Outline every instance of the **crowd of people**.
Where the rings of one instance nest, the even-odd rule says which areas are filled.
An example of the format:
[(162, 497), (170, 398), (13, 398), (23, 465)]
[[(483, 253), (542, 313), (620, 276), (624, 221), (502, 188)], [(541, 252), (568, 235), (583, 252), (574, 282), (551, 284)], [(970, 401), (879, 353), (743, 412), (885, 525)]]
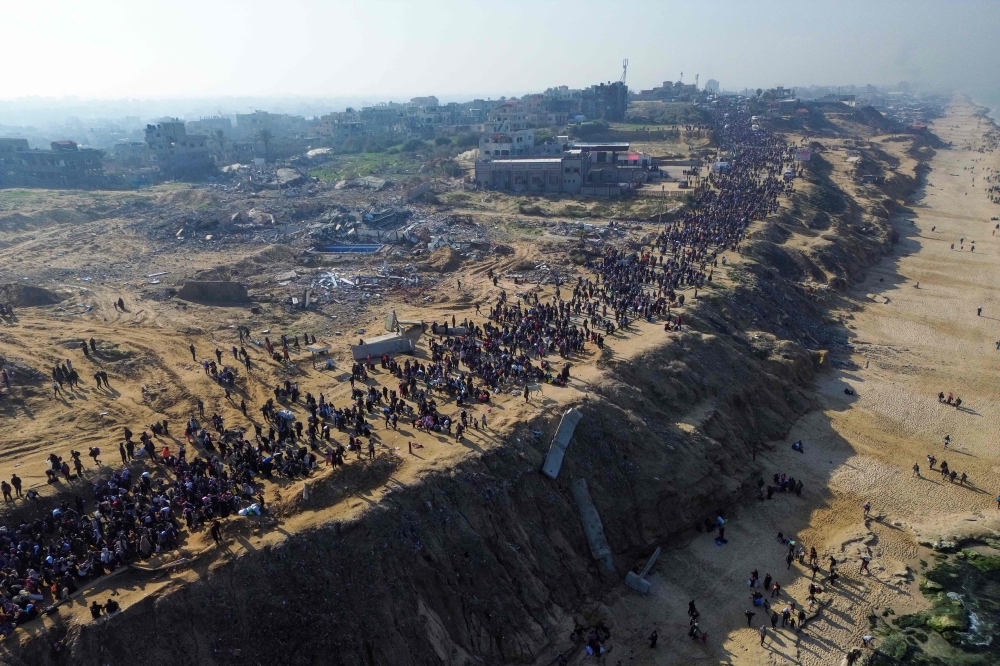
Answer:
[[(34, 520), (0, 528), (0, 634), (9, 634), (18, 623), (37, 617), (43, 604), (67, 597), (87, 582), (132, 562), (177, 547), (185, 531), (208, 526), (214, 540), (220, 541), (221, 519), (239, 511), (264, 511), (263, 481), (274, 477), (293, 478), (312, 474), (323, 457), (330, 466), (343, 464), (346, 451), (375, 455), (373, 421), (381, 417), (389, 429), (405, 418), (415, 427), (461, 437), (465, 428), (487, 428), (486, 416), (474, 417), (472, 407), (489, 403), (498, 392), (518, 388), (528, 400), (532, 384), (567, 384), (573, 357), (590, 344), (603, 348), (605, 338), (640, 318), (650, 322), (665, 318), (669, 331), (682, 325), (674, 309), (684, 305), (684, 290), (703, 288), (718, 267), (720, 252), (737, 251), (749, 224), (776, 210), (778, 197), (791, 187), (780, 178), (791, 152), (780, 137), (751, 129), (748, 110), (725, 100), (715, 113), (714, 130), (722, 148), (729, 151), (729, 170), (709, 175), (709, 186), (699, 189), (689, 212), (665, 225), (650, 247), (636, 253), (610, 247), (600, 259), (588, 264), (595, 276), (570, 283), (557, 280), (554, 298), (543, 300), (533, 291), (512, 298), (502, 289), (483, 322), (433, 324), (429, 362), (384, 356), (377, 360), (391, 379), (379, 389), (367, 383), (376, 358), (352, 366), (350, 404), (339, 407), (286, 381), (260, 409), (264, 424), (245, 429), (228, 427), (220, 414), (206, 415), (199, 399), (197, 417), (190, 418), (179, 446), (157, 446), (156, 437), (169, 436), (167, 421), (150, 426), (152, 433), (142, 432), (137, 445), (127, 427), (118, 449), (124, 466), (103, 479), (90, 481), (90, 497), (63, 501)], [(227, 400), (236, 386), (237, 368), (223, 364), (224, 351), (215, 348), (214, 359), (199, 361), (193, 343), (190, 356), (225, 389)], [(58, 397), (64, 384), (80, 381), (69, 359), (52, 370), (53, 395)], [(300, 348), (299, 337), (282, 336), (279, 346), (266, 339), (266, 351), (280, 362), (288, 361), (290, 348)], [(241, 346), (232, 348), (233, 359), (250, 373), (250, 356), (242, 346), (246, 332), (239, 328)], [(67, 462), (53, 454), (49, 471), (72, 479)], [(22, 497), (21, 482), (16, 476), (3, 485), (5, 498)], [(599, 656), (606, 631), (592, 631), (586, 643)], [(801, 484), (786, 478), (775, 482), (779, 492), (801, 490)], [(442, 410), (438, 400), (452, 399), (460, 413), (457, 417)], [(78, 451), (70, 454), (78, 477), (87, 477)], [(347, 435), (347, 447), (332, 438), (331, 429)], [(305, 408), (304, 422), (289, 408)], [(98, 465), (100, 450), (92, 446), (91, 456)], [(137, 457), (148, 462), (146, 468), (135, 464)]]

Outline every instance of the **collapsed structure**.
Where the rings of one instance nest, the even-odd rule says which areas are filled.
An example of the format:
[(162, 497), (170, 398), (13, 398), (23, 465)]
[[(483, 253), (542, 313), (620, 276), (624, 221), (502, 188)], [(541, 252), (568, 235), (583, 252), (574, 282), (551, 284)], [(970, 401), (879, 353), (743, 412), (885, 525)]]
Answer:
[(11, 138), (0, 138), (0, 185), (15, 186), (35, 186), (56, 187), (79, 186), (91, 184), (98, 184), (103, 175), (102, 151), (88, 148), (80, 148), (75, 141), (53, 141), (50, 150), (30, 150), (27, 139)]

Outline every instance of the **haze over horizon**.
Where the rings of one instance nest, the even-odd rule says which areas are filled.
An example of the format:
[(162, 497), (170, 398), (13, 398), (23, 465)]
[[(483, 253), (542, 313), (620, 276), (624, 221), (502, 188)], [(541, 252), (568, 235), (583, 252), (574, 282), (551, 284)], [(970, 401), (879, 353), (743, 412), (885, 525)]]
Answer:
[(684, 74), (684, 81), (718, 79), (726, 90), (787, 85), (893, 84), (905, 79), (923, 88), (965, 91), (995, 99), (1000, 80), (991, 49), (1000, 30), (1000, 6), (991, 2), (847, 2), (821, 7), (785, 2), (759, 5), (718, 2), (699, 5), (671, 2), (615, 6), (588, 0), (573, 3), (514, 0), (495, 5), (444, 0), (434, 2), (290, 0), (278, 10), (273, 3), (181, 0), (138, 3), (98, 0), (83, 4), (60, 0), (44, 0), (5, 8), (8, 30), (0, 52), (10, 66), (0, 78), (0, 100), (46, 103), (70, 100), (145, 100), (294, 97), (351, 100), (399, 100), (418, 95), (437, 95), (442, 101), (538, 91), (557, 85), (577, 87), (620, 78), (622, 58), (629, 58), (628, 85), (633, 89), (649, 88)]

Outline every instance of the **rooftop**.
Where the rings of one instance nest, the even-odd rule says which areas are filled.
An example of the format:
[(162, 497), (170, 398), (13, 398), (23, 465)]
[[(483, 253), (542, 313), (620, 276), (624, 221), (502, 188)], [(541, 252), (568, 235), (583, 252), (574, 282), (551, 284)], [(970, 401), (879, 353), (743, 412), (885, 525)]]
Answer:
[(572, 148), (593, 151), (617, 151), (624, 152), (630, 149), (630, 142), (604, 142), (598, 143), (574, 142), (570, 144)]
[(509, 159), (495, 159), (490, 161), (494, 163), (543, 163), (552, 164), (561, 163), (562, 159), (557, 157), (555, 158), (533, 158), (515, 159), (517, 158)]

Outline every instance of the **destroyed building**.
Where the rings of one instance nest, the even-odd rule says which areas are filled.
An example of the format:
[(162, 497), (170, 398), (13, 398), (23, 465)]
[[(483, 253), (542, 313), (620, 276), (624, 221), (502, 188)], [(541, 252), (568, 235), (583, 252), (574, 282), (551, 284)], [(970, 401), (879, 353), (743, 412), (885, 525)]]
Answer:
[(582, 90), (580, 112), (588, 119), (599, 119), (616, 122), (624, 121), (628, 103), (628, 87), (624, 82), (618, 81), (611, 83), (595, 85)]
[(149, 161), (149, 152), (148, 145), (143, 142), (122, 142), (114, 145), (112, 153), (115, 162), (124, 167), (140, 167), (146, 165)]
[(75, 141), (53, 141), (50, 150), (30, 150), (26, 139), (0, 139), (0, 186), (15, 186), (78, 187), (96, 185), (103, 181), (103, 151), (90, 148), (80, 148)]
[(215, 165), (208, 142), (208, 137), (204, 135), (188, 135), (183, 121), (173, 119), (153, 125), (147, 125), (145, 132), (146, 143), (149, 148), (149, 160), (163, 172), (192, 172), (201, 171)]
[(299, 136), (305, 136), (310, 131), (310, 123), (304, 117), (257, 110), (252, 113), (246, 114), (236, 114), (236, 126), (233, 131), (238, 138), (249, 139), (254, 139), (260, 130), (265, 129), (272, 133), (275, 138), (283, 138)]

